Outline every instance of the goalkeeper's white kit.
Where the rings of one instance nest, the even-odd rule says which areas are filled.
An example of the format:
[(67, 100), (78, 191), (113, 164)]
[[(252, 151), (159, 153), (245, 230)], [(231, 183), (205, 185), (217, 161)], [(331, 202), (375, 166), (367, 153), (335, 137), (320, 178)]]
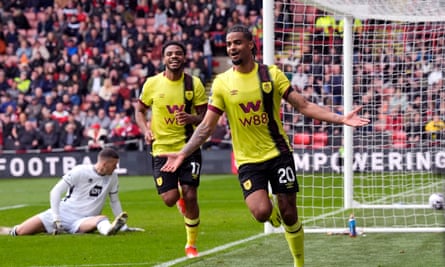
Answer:
[[(51, 208), (46, 211), (39, 214), (40, 219), (41, 219), (48, 233), (54, 232), (54, 220), (60, 220), (65, 230), (71, 233), (77, 232), (81, 223), (90, 216), (95, 216), (100, 215), (104, 206), (108, 195), (110, 196), (110, 201), (114, 216), (118, 216), (122, 211), (122, 209), (118, 195), (118, 177), (115, 172), (111, 175), (102, 176), (96, 173), (94, 169), (94, 165), (78, 165), (64, 175), (61, 180), (57, 183), (51, 191), (50, 196)], [(66, 192), (65, 196), (61, 201), (61, 195)]]

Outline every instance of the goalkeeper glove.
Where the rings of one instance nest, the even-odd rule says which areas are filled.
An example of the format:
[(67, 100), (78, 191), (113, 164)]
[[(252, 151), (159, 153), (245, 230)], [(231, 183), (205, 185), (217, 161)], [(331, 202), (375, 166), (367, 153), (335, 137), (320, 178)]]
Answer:
[(55, 235), (60, 234), (65, 232), (63, 228), (62, 224), (60, 220), (57, 219), (53, 222), (54, 226), (53, 235)]
[(128, 226), (126, 223), (120, 230), (120, 231), (125, 232), (144, 232), (146, 231), (142, 228), (134, 227), (128, 227)]

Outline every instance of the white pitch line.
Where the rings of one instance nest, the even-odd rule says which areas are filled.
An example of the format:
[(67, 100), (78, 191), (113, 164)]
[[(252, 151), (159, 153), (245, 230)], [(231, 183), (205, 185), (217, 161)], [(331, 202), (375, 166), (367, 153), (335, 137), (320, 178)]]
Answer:
[[(251, 241), (269, 234), (262, 233), (257, 235), (244, 239), (236, 241), (199, 253), (200, 256), (204, 256), (224, 250), (237, 245)], [(141, 262), (139, 263), (127, 263), (105, 264), (92, 264), (70, 265), (36, 265), (31, 267), (74, 267), (72, 266), (81, 267), (89, 267), (112, 266), (145, 266), (150, 264)], [(153, 266), (154, 267), (168, 267), (173, 265), (179, 263), (189, 260), (190, 259), (186, 257), (182, 257), (171, 261), (163, 263)]]
[(0, 210), (4, 210), (15, 209), (24, 207), (28, 206), (25, 204), (18, 204), (20, 205), (16, 205), (10, 206), (0, 207)]
[[(212, 254), (229, 248), (244, 243), (248, 242), (267, 235), (268, 234), (262, 233), (251, 237), (233, 242), (220, 246), (214, 248), (203, 252), (199, 252), (199, 256), (204, 256)], [(174, 260), (157, 265), (153, 266), (156, 267), (168, 267), (178, 263), (184, 262), (190, 258), (185, 257), (181, 257)]]

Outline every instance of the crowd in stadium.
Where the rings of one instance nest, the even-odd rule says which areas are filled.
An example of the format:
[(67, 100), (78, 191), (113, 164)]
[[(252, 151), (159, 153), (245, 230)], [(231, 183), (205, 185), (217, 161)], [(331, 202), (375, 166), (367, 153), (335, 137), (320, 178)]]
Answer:
[[(214, 54), (224, 46), (224, 30), (237, 23), (248, 25), (252, 30), (260, 46), (262, 37), (261, 0), (235, 0), (231, 1), (213, 0), (180, 1), (160, 0), (133, 1), (129, 0), (49, 0), (9, 1), (1, 0), (0, 5), (0, 126), (0, 147), (4, 150), (54, 149), (73, 150), (77, 147), (98, 148), (109, 142), (118, 143), (123, 149), (139, 149), (141, 143), (128, 140), (139, 140), (141, 134), (134, 121), (134, 106), (145, 78), (162, 72), (161, 47), (168, 39), (186, 43), (189, 58), (186, 72), (199, 76), (206, 85), (212, 81)], [(373, 120), (372, 125), (362, 131), (379, 132), (388, 131), (405, 133), (410, 143), (429, 137), (425, 131), (434, 130), (434, 139), (440, 139), (445, 127), (444, 119), (445, 109), (442, 68), (444, 39), (435, 44), (421, 43), (404, 56), (397, 56), (390, 49), (380, 51), (380, 64), (376, 64), (370, 46), (354, 51), (355, 70), (354, 91), (355, 104), (364, 106), (364, 114)], [(285, 70), (294, 87), (311, 100), (342, 112), (342, 87), (341, 46), (334, 43), (327, 49), (318, 50), (314, 47), (306, 47), (302, 56), (293, 52), (277, 58), (277, 64)], [(342, 129), (311, 123), (316, 127), (303, 127), (304, 120), (283, 106), (283, 112), (292, 141), (296, 132), (301, 131), (334, 133)], [(227, 125), (222, 120), (221, 129), (215, 139), (229, 139)], [(323, 39), (335, 32), (323, 31), (314, 35)], [(319, 13), (315, 18), (321, 18), (327, 15)], [(425, 125), (434, 120), (433, 127)], [(208, 145), (218, 147), (220, 142)]]
[[(369, 126), (356, 129), (354, 137), (355, 144), (364, 146), (377, 144), (390, 148), (404, 148), (425, 145), (435, 145), (445, 141), (445, 91), (443, 79), (445, 62), (445, 42), (443, 36), (445, 26), (442, 22), (401, 24), (390, 24), (384, 21), (355, 19), (353, 23), (353, 104), (363, 106), (363, 116), (370, 118), (372, 122)], [(287, 74), (294, 88), (303, 94), (310, 100), (343, 113), (343, 60), (342, 56), (343, 42), (342, 18), (302, 5), (293, 4), (281, 6), (280, 28), (275, 30), (285, 43), (286, 38), (281, 36), (295, 36), (294, 32), (302, 28), (309, 40), (298, 41), (302, 46), (297, 51), (291, 50), (286, 51), (277, 58), (276, 62)], [(310, 120), (292, 112), (288, 106), (284, 106), (284, 119), (296, 147), (314, 145), (314, 136), (321, 136), (316, 148), (328, 145), (341, 146), (342, 127), (334, 127)], [(386, 32), (390, 32), (384, 41), (378, 38)], [(392, 42), (390, 38), (399, 38)]]

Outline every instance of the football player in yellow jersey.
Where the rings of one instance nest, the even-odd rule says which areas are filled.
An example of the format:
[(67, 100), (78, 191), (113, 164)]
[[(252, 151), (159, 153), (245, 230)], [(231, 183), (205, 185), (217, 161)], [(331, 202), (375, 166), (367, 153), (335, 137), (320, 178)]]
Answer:
[[(287, 242), (294, 260), (294, 265), (299, 267), (304, 265), (304, 233), (302, 224), (298, 217), (296, 203), (296, 195), (298, 188), (293, 157), (293, 152), (279, 116), (281, 99), (285, 99), (295, 108), (304, 115), (315, 119), (332, 123), (349, 125), (353, 127), (367, 125), (369, 121), (358, 116), (360, 107), (343, 116), (330, 112), (314, 103), (309, 102), (297, 92), (293, 90), (285, 74), (275, 66), (268, 66), (269, 82), (260, 79), (259, 64), (254, 59), (256, 49), (251, 33), (248, 28), (242, 25), (236, 25), (228, 31), (226, 38), (227, 53), (233, 62), (233, 67), (216, 77), (212, 85), (212, 93), (206, 114), (189, 141), (179, 152), (163, 154), (168, 160), (161, 170), (167, 172), (175, 172), (183, 161), (203, 144), (211, 134), (220, 116), (226, 112), (231, 128), (233, 146), (235, 158), (238, 165), (239, 181), (244, 194), (245, 202), (253, 216), (260, 222), (270, 221), (274, 226), (278, 226), (281, 221), (277, 218), (280, 214)], [(269, 199), (268, 182), (271, 186), (272, 193), (276, 194), (279, 213), (274, 206), (274, 202)]]
[[(153, 174), (158, 193), (166, 205), (170, 207), (176, 204), (184, 217), (187, 239), (185, 250), (188, 257), (197, 257), (198, 253), (195, 245), (200, 221), (199, 214), (199, 207), (197, 197), (197, 190), (200, 181), (201, 161), (201, 151), (197, 149), (187, 157), (177, 171), (173, 173), (160, 171), (161, 167), (165, 164), (167, 158), (159, 157), (161, 153), (177, 152), (181, 149), (192, 134), (194, 129), (201, 121), (207, 109), (207, 98), (204, 87), (199, 78), (185, 74), (184, 69), (186, 62), (186, 49), (182, 43), (172, 41), (165, 44), (162, 49), (163, 60), (165, 71), (147, 79), (144, 84), (140, 95), (135, 117), (138, 125), (144, 134), (146, 143), (152, 145), (153, 167)], [(147, 114), (150, 108), (151, 112), (148, 119)]]

